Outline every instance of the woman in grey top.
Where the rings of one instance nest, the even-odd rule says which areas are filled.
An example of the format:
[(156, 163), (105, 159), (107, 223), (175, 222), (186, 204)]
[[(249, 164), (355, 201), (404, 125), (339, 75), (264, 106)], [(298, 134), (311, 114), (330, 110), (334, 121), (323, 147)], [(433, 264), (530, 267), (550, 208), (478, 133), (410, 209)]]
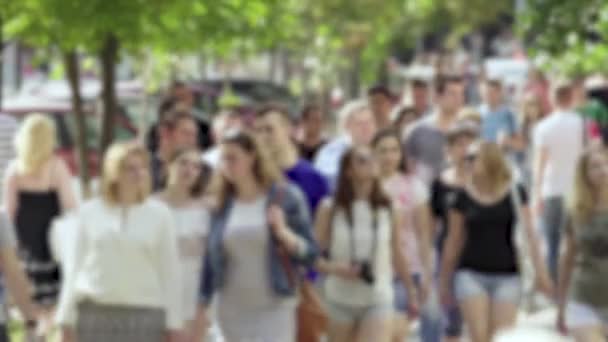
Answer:
[(211, 191), (217, 206), (211, 210), (211, 222), (205, 254), (201, 292), (202, 310), (209, 304), (214, 294), (217, 294), (218, 323), (227, 342), (289, 342), (295, 340), (296, 307), (297, 303), (296, 276), (299, 264), (312, 265), (317, 255), (317, 247), (313, 240), (310, 217), (302, 194), (282, 181), (279, 170), (268, 158), (251, 135), (243, 132), (234, 132), (224, 136), (220, 144), (221, 159), (218, 171), (218, 183)]
[(604, 294), (608, 286), (608, 152), (603, 149), (594, 149), (587, 152), (579, 159), (567, 228), (566, 241), (566, 249), (563, 255), (559, 275), (558, 301), (559, 305), (558, 328), (564, 333), (569, 327), (577, 342), (586, 342), (605, 341), (605, 333), (608, 326), (608, 297)]

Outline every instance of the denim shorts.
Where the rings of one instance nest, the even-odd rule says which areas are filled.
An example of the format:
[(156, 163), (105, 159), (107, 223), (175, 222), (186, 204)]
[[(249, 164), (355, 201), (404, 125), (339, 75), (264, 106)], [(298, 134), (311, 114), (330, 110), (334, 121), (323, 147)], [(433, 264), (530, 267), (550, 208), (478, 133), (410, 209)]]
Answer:
[(510, 303), (517, 305), (519, 304), (522, 296), (522, 285), (520, 277), (517, 273), (512, 274), (486, 273), (466, 269), (457, 271), (455, 278), (455, 298), (460, 302), (471, 297), (482, 295), (488, 296), (492, 301)]
[[(402, 313), (407, 313), (408, 309), (409, 303), (407, 292), (401, 280), (395, 280), (393, 284), (394, 292), (394, 307), (397, 312)], [(418, 291), (420, 291), (421, 281), (419, 275), (413, 275), (412, 277), (414, 285)]]
[(331, 301), (326, 302), (327, 313), (330, 319), (338, 322), (348, 324), (360, 322), (367, 319), (374, 318), (381, 318), (390, 317), (395, 313), (391, 303), (379, 303), (367, 306), (351, 306)]

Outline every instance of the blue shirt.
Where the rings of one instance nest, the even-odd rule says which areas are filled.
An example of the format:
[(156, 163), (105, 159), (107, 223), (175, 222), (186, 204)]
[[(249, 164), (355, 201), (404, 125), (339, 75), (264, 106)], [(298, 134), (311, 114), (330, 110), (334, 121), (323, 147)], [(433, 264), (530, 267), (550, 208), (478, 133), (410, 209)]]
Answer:
[(294, 166), (289, 169), (285, 170), (285, 176), (303, 192), (306, 198), (310, 213), (314, 215), (320, 202), (329, 192), (329, 186), (326, 180), (310, 163), (303, 159), (300, 159)]
[(479, 109), (482, 118), (481, 133), (481, 137), (485, 140), (491, 142), (497, 142), (499, 132), (503, 132), (509, 136), (513, 136), (517, 131), (517, 125), (515, 116), (511, 110), (506, 106), (501, 106), (494, 110), (491, 110), (487, 104), (482, 104)]

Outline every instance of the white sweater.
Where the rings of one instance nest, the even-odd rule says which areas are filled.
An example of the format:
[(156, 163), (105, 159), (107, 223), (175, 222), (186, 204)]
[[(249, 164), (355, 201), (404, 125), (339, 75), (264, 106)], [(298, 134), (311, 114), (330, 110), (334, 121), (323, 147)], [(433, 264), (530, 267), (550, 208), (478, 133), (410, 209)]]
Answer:
[(57, 320), (60, 325), (73, 325), (77, 319), (77, 306), (80, 301), (87, 300), (100, 304), (161, 308), (166, 311), (167, 329), (178, 329), (182, 326), (181, 301), (180, 266), (177, 248), (177, 242), (172, 215), (167, 207), (158, 201), (150, 199), (138, 205), (124, 209), (108, 205), (102, 199), (94, 199), (82, 206), (78, 215), (78, 227), (74, 253), (64, 271), (64, 282), (57, 310)]

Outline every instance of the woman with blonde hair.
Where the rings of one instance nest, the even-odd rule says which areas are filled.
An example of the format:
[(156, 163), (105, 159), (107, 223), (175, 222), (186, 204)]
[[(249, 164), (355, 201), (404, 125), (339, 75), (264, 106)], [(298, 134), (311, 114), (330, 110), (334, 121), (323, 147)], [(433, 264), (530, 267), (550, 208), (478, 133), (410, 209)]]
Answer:
[(56, 131), (53, 121), (48, 117), (35, 113), (26, 118), (16, 135), (15, 144), (17, 158), (10, 163), (5, 175), (3, 201), (9, 216), (15, 226), (21, 255), (25, 263), (25, 269), (34, 286), (34, 301), (50, 310), (56, 303), (60, 285), (60, 271), (57, 264), (53, 259), (49, 243), (49, 233), (52, 222), (55, 218), (75, 207), (76, 203), (71, 184), (71, 175), (64, 161), (54, 155), (56, 144)]
[[(454, 281), (454, 292), (470, 335), (472, 342), (490, 342), (496, 332), (514, 325), (521, 296), (521, 283), (517, 249), (514, 238), (516, 233), (524, 235), (536, 271), (537, 287), (547, 293), (551, 292), (551, 282), (539, 252), (537, 239), (532, 223), (526, 191), (523, 186), (515, 185), (511, 169), (499, 146), (494, 143), (485, 142), (470, 146), (467, 157), (469, 176), (462, 190), (457, 192), (448, 214), (449, 229), (444, 252), (440, 281), (443, 303), (451, 302), (450, 289), (452, 274), (456, 271)], [(523, 231), (517, 232), (516, 226), (521, 226)]]
[(208, 235), (201, 291), (202, 312), (217, 293), (217, 317), (222, 333), (227, 341), (246, 341), (289, 342), (295, 339), (295, 319), (297, 299), (297, 280), (298, 265), (313, 265), (317, 255), (317, 248), (312, 236), (312, 226), (306, 202), (301, 192), (294, 187), (284, 182), (276, 165), (270, 161), (250, 134), (237, 131), (224, 136), (220, 143), (221, 159), (218, 176), (218, 184), (214, 186), (214, 199), (216, 207), (212, 209), (210, 231)]
[(595, 148), (585, 152), (579, 160), (576, 173), (574, 190), (571, 199), (565, 237), (565, 250), (561, 258), (558, 286), (558, 328), (564, 333), (569, 328), (577, 342), (586, 342), (605, 341), (605, 336), (608, 326), (608, 302), (605, 292), (608, 287), (608, 156), (606, 149)]
[(77, 215), (78, 227), (71, 262), (65, 266), (65, 279), (57, 312), (57, 320), (62, 329), (64, 341), (160, 342), (178, 340), (182, 323), (180, 269), (176, 233), (171, 213), (167, 206), (149, 197), (151, 183), (148, 154), (142, 146), (131, 143), (120, 143), (110, 147), (104, 159), (101, 183), (101, 195), (83, 205)]

